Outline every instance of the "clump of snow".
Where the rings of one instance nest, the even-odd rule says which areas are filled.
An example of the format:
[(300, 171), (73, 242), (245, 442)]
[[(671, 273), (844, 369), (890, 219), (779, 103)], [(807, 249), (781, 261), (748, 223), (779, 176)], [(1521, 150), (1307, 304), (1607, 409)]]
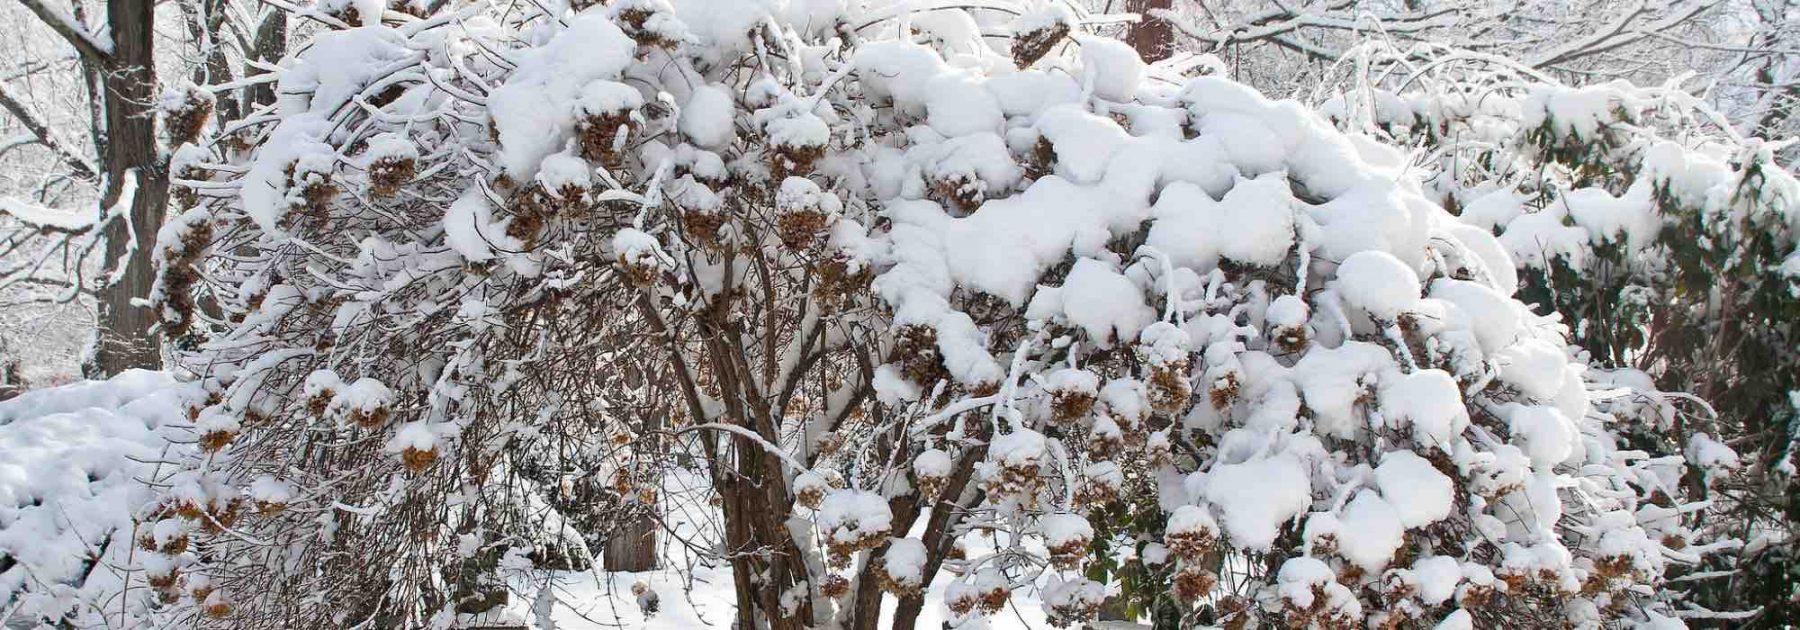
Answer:
[(1484, 354), (1491, 355), (1500, 351), (1516, 341), (1520, 333), (1521, 319), (1511, 300), (1504, 294), (1484, 283), (1450, 279), (1437, 279), (1430, 284), (1430, 296), (1456, 305), (1464, 315), (1470, 318), (1470, 326)]
[(1210, 510), (1202, 506), (1190, 505), (1181, 505), (1171, 514), (1165, 526), (1165, 542), (1168, 552), (1190, 561), (1198, 561), (1207, 553), (1213, 550), (1220, 541), (1220, 529)]
[(989, 459), (1006, 466), (1034, 466), (1046, 455), (1047, 443), (1044, 434), (1028, 429), (1017, 429), (994, 439), (988, 449)]
[(1098, 396), (1100, 387), (1098, 375), (1090, 371), (1076, 368), (1064, 368), (1053, 371), (1045, 380), (1045, 389), (1050, 392), (1065, 396), (1083, 396), (1091, 399)]
[(914, 458), (912, 468), (915, 475), (922, 477), (931, 477), (942, 478), (947, 477), (952, 473), (953, 462), (949, 454), (942, 450), (933, 448), (922, 451)]
[(638, 109), (644, 105), (643, 96), (638, 90), (624, 83), (608, 80), (596, 80), (582, 88), (576, 100), (576, 107), (581, 114), (597, 116), (614, 115)]
[(592, 185), (592, 167), (583, 159), (568, 152), (562, 152), (546, 156), (540, 164), (537, 174), (537, 179), (551, 194), (560, 195), (569, 190), (581, 191), (589, 189)]
[(1700, 432), (1691, 437), (1685, 451), (1687, 461), (1700, 470), (1710, 479), (1715, 476), (1728, 473), (1741, 467), (1741, 461), (1737, 452), (1729, 446), (1706, 433)]
[(501, 160), (507, 172), (518, 180), (531, 180), (543, 158), (562, 149), (574, 126), (577, 103), (586, 87), (599, 80), (617, 80), (627, 65), (633, 61), (637, 45), (603, 14), (588, 12), (575, 17), (545, 45), (531, 49), (518, 60), (518, 68), (488, 96), (488, 110), (501, 143)]
[(1469, 417), (1458, 385), (1453, 377), (1442, 370), (1426, 369), (1387, 380), (1380, 394), (1382, 410), (1388, 420), (1397, 426), (1409, 427), (1417, 441), (1428, 447), (1439, 447), (1463, 432), (1469, 423)]
[(1459, 218), (1462, 222), (1488, 230), (1505, 225), (1522, 214), (1529, 197), (1519, 193), (1511, 187), (1502, 187), (1476, 198), (1465, 206)]
[(928, 93), (925, 103), (928, 124), (936, 131), (950, 137), (996, 132), (1002, 128), (1005, 120), (999, 103), (993, 94), (981, 85), (965, 77), (954, 75), (945, 75), (935, 80), (927, 87)]
[[(171, 437), (190, 444), (184, 408), (202, 396), (195, 386), (179, 384), (168, 373), (131, 370), (104, 382), (86, 382), (31, 392), (0, 403), (0, 565), (0, 607), (12, 622), (48, 625), (66, 621), (78, 627), (100, 627), (103, 614), (116, 624), (122, 610), (135, 617), (144, 613), (154, 595), (140, 584), (125, 600), (119, 599), (126, 571), (141, 568), (132, 560), (134, 515), (157, 497), (157, 491), (141, 480), (161, 480), (157, 462), (180, 456), (183, 446), (170, 444)], [(178, 533), (164, 530), (163, 540)], [(162, 556), (138, 552), (137, 557)]]
[(341, 389), (344, 385), (339, 375), (334, 371), (327, 369), (322, 369), (311, 372), (303, 382), (302, 389), (302, 394), (310, 399), (317, 398), (324, 398), (328, 399), (335, 396), (336, 392)]
[(921, 163), (922, 173), (938, 193), (950, 197), (949, 201), (960, 210), (972, 205), (976, 206), (990, 197), (1003, 196), (1019, 183), (1024, 173), (1002, 138), (995, 133), (981, 132), (951, 138), (939, 143), (915, 145), (910, 151)]
[(1124, 486), (1125, 478), (1122, 470), (1116, 462), (1107, 461), (1089, 463), (1083, 470), (1083, 477), (1092, 488), (1106, 496), (1115, 496)]
[(1134, 98), (1145, 75), (1146, 65), (1133, 47), (1128, 43), (1111, 38), (1077, 34), (1075, 38), (1080, 45), (1080, 57), (1083, 70), (1083, 80), (1091, 85), (1094, 95), (1107, 100), (1125, 102)]
[(1399, 511), (1381, 495), (1369, 490), (1361, 490), (1338, 517), (1340, 529), (1337, 533), (1338, 552), (1348, 560), (1371, 571), (1380, 572), (1404, 542), (1404, 527)]
[(385, 445), (384, 450), (391, 454), (404, 454), (408, 451), (425, 452), (434, 452), (439, 448), (440, 438), (428, 423), (416, 421), (407, 423), (399, 428)]
[(1284, 523), (1306, 512), (1312, 505), (1310, 482), (1303, 462), (1291, 456), (1281, 455), (1241, 463), (1215, 466), (1206, 476), (1205, 495), (1207, 500), (1217, 507), (1233, 544), (1243, 549), (1266, 550), (1270, 548)]
[(1277, 573), (1276, 593), (1298, 610), (1314, 609), (1318, 590), (1327, 599), (1316, 608), (1335, 612), (1337, 616), (1352, 620), (1361, 619), (1362, 613), (1360, 602), (1349, 588), (1337, 582), (1335, 573), (1323, 561), (1310, 557), (1295, 557), (1285, 561)]
[(495, 258), (495, 249), (517, 250), (522, 244), (506, 234), (504, 222), (494, 222), (492, 206), (485, 194), (477, 187), (472, 187), (451, 204), (443, 222), (446, 243), (465, 259), (471, 262), (483, 262)]
[(1404, 526), (1408, 528), (1422, 527), (1449, 517), (1454, 508), (1454, 490), (1453, 481), (1435, 468), (1430, 462), (1411, 451), (1393, 451), (1385, 454), (1375, 472), (1376, 484), (1382, 495), (1397, 511)]
[(837, 196), (821, 189), (814, 181), (800, 177), (787, 177), (782, 183), (776, 195), (776, 207), (784, 211), (807, 210), (823, 211), (827, 216), (834, 216), (841, 211), (842, 204)]
[(1059, 314), (1068, 324), (1082, 329), (1090, 340), (1107, 348), (1119, 341), (1136, 339), (1141, 331), (1156, 319), (1156, 312), (1143, 302), (1142, 291), (1128, 278), (1103, 262), (1088, 258), (1078, 259), (1061, 287), (1039, 289), (1027, 310), (1027, 317), (1034, 319), (1050, 319)]
[(1039, 468), (1047, 458), (1049, 443), (1044, 435), (1029, 429), (1019, 428), (995, 438), (989, 445), (987, 460), (980, 465), (981, 474), (991, 492), (997, 495), (1023, 498), (1038, 487), (1040, 482)]
[(256, 479), (250, 484), (247, 494), (250, 498), (262, 505), (279, 505), (289, 503), (295, 497), (295, 490), (292, 484), (269, 475), (264, 475)]
[(282, 234), (282, 224), (291, 209), (305, 204), (304, 189), (306, 184), (329, 181), (335, 169), (337, 151), (322, 140), (329, 131), (329, 123), (323, 118), (306, 112), (285, 119), (275, 128), (266, 144), (267, 148), (258, 154), (252, 162), (239, 193), (244, 212), (265, 233)]
[(384, 132), (371, 137), (362, 156), (366, 164), (371, 164), (384, 160), (413, 160), (419, 157), (418, 146), (404, 135), (392, 132)]
[(1562, 350), (1549, 342), (1534, 338), (1522, 340), (1497, 353), (1496, 358), (1501, 364), (1500, 379), (1519, 388), (1525, 395), (1540, 400), (1550, 400), (1557, 396), (1564, 384), (1564, 371), (1568, 360)]
[(1222, 257), (1243, 263), (1264, 266), (1278, 265), (1292, 248), (1296, 233), (1295, 201), (1285, 177), (1275, 173), (1251, 179), (1239, 178), (1222, 199), (1216, 200), (1202, 188), (1186, 182), (1173, 183), (1163, 191), (1152, 211), (1157, 220), (1151, 227), (1145, 243), (1170, 256), (1176, 264), (1209, 270)]
[(1084, 548), (1093, 537), (1094, 531), (1087, 518), (1078, 514), (1060, 513), (1043, 516), (1039, 524), (1039, 530), (1045, 541), (1046, 546), (1053, 550), (1074, 545)]
[(1336, 288), (1346, 303), (1384, 321), (1392, 321), (1402, 312), (1411, 307), (1420, 298), (1420, 281), (1415, 270), (1391, 254), (1378, 250), (1366, 250), (1344, 258), (1337, 271)]
[(879, 400), (885, 404), (896, 404), (917, 400), (923, 392), (920, 385), (913, 383), (903, 375), (901, 371), (894, 363), (880, 365), (875, 371), (870, 385)]
[[(305, 53), (288, 59), (290, 66), (281, 73), (276, 91), (283, 115), (290, 116), (309, 111), (329, 115), (346, 106), (355, 97), (377, 81), (389, 79), (382, 71), (415, 54), (408, 50), (406, 38), (396, 29), (373, 27), (322, 31), (315, 36)], [(379, 0), (373, 0), (373, 4), (380, 6)]]
[(818, 509), (817, 522), (827, 539), (836, 543), (863, 547), (868, 542), (877, 542), (891, 531), (893, 515), (885, 499), (874, 493), (854, 488), (829, 492)]
[(1265, 320), (1270, 326), (1277, 327), (1295, 328), (1305, 325), (1310, 316), (1308, 307), (1304, 299), (1298, 296), (1289, 294), (1280, 296), (1273, 300), (1265, 313)]
[(1038, 115), (1034, 126), (1044, 140), (1049, 141), (1057, 156), (1057, 173), (1077, 183), (1089, 184), (1098, 182), (1105, 174), (1115, 152), (1126, 146), (1128, 134), (1113, 121), (1072, 105), (1061, 105), (1049, 109)]
[(888, 541), (888, 546), (883, 554), (881, 567), (886, 579), (892, 582), (897, 591), (915, 592), (924, 586), (924, 571), (927, 561), (927, 551), (923, 542), (912, 538), (893, 538)]
[(1467, 609), (1458, 608), (1447, 615), (1439, 624), (1435, 626), (1435, 630), (1475, 630), (1474, 619)]
[(1522, 103), (1520, 126), (1529, 130), (1547, 124), (1553, 126), (1559, 135), (1569, 135), (1594, 141), (1603, 127), (1619, 121), (1617, 113), (1631, 109), (1626, 101), (1632, 98), (1630, 92), (1610, 84), (1577, 87), (1543, 86), (1533, 88)]
[(616, 256), (627, 265), (654, 269), (660, 267), (666, 255), (656, 238), (640, 230), (629, 228), (618, 230), (611, 240), (611, 246)]
[(1429, 605), (1438, 605), (1451, 599), (1464, 578), (1461, 563), (1451, 556), (1429, 556), (1414, 560), (1410, 568), (1406, 572), (1410, 581), (1417, 590), (1420, 600)]
[(763, 120), (762, 127), (771, 146), (790, 148), (817, 147), (825, 145), (830, 139), (830, 127), (818, 116), (809, 112), (795, 111), (786, 116), (770, 116)]
[(319, 10), (330, 15), (342, 17), (349, 16), (353, 11), (356, 19), (352, 23), (352, 25), (369, 26), (379, 25), (387, 4), (387, 0), (319, 0), (316, 6)]
[(1555, 407), (1536, 405), (1513, 405), (1508, 406), (1506, 413), (1509, 427), (1531, 461), (1534, 468), (1547, 469), (1567, 460), (1573, 452), (1579, 436), (1571, 420)]
[(679, 130), (697, 145), (711, 149), (721, 149), (732, 144), (736, 139), (735, 118), (735, 106), (732, 93), (726, 88), (715, 84), (707, 84), (696, 87), (683, 107), (678, 124)]
[(1053, 577), (1049, 585), (1043, 592), (1043, 606), (1050, 624), (1060, 627), (1070, 626), (1092, 619), (1107, 598), (1108, 590), (1104, 584), (1086, 579), (1063, 580), (1059, 577)]
[(1007, 24), (1008, 30), (1016, 34), (1023, 34), (1046, 29), (1058, 24), (1073, 25), (1077, 23), (1077, 19), (1067, 6), (1056, 3), (1040, 3), (1031, 5), (1017, 17)]

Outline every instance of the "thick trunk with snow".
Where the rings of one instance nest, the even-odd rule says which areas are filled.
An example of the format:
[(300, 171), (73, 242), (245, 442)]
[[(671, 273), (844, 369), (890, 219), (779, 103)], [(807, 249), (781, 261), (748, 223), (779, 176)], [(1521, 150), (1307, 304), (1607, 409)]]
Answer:
[(132, 305), (133, 298), (147, 298), (155, 278), (150, 259), (156, 234), (164, 219), (168, 186), (167, 172), (157, 149), (154, 109), (156, 83), (153, 64), (154, 4), (133, 0), (109, 0), (108, 7), (114, 49), (100, 71), (106, 130), (101, 148), (107, 182), (101, 205), (110, 206), (118, 200), (128, 177), (135, 178), (137, 189), (131, 203), (129, 222), (113, 222), (107, 227), (105, 255), (109, 266), (123, 260), (124, 268), (118, 280), (105, 287), (99, 294), (98, 333), (88, 371), (98, 376), (109, 376), (133, 368), (157, 368), (162, 364), (158, 341), (151, 330), (157, 319), (150, 309)]

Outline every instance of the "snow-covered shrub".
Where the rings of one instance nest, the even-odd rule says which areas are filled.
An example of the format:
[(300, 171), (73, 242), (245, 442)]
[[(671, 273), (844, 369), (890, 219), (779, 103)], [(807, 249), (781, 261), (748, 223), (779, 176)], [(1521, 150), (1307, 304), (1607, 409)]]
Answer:
[[(897, 355), (876, 384), (880, 399), (909, 402), (933, 448), (984, 454), (971, 470), (985, 492), (968, 521), (1041, 535), (1045, 557), (1015, 547), (963, 562), (1020, 575), (1024, 567), (1081, 567), (1149, 574), (1126, 594), (1142, 610), (1235, 627), (1309, 619), (1323, 626), (1436, 623), (1462, 608), (1479, 620), (1554, 624), (1595, 611), (1604, 618), (1630, 619), (1660, 605), (1640, 588), (1660, 583), (1665, 541), (1645, 535), (1618, 546), (1596, 544), (1587, 534), (1604, 521), (1644, 535), (1656, 463), (1628, 452), (1594, 413), (1563, 327), (1513, 300), (1488, 269), (1513, 267), (1493, 235), (1464, 228), (1409, 175), (1400, 153), (1341, 133), (1295, 104), (1271, 102), (1227, 81), (1203, 78), (1180, 84), (1141, 84), (1129, 100), (1050, 105), (1008, 124), (1020, 150), (1045, 160), (1040, 174), (1012, 198), (990, 198), (965, 217), (926, 196), (887, 203), (891, 264), (876, 273), (875, 290), (935, 353)], [(1446, 555), (1510, 579), (1479, 602), (1384, 594), (1385, 577), (1431, 555)], [(1096, 548), (1166, 546), (1169, 561), (1069, 557), (1065, 510), (1096, 520)], [(1088, 464), (1110, 462), (1150, 478), (1112, 503), (1074, 501)], [(977, 570), (963, 577), (949, 603), (959, 615), (981, 614), (988, 576)], [(1605, 568), (1621, 562), (1654, 568), (1620, 573)], [(1504, 572), (1507, 556), (1533, 560)]]
[[(280, 116), (266, 116), (250, 151), (215, 155), (218, 184), (162, 242), (187, 247), (202, 224), (214, 258), (166, 255), (163, 311), (192, 324), (183, 360), (213, 396), (198, 416), (230, 429), (165, 500), (204, 552), (168, 581), (201, 578), (210, 590), (187, 610), (227, 612), (230, 627), (446, 625), (486, 604), (499, 567), (561, 565), (591, 525), (567, 497), (608, 478), (617, 501), (656, 510), (655, 474), (689, 455), (710, 475), (744, 627), (874, 626), (884, 589), (900, 599), (892, 626), (911, 627), (939, 570), (958, 572), (943, 598), (955, 620), (1001, 612), (1018, 589), (1038, 589), (1056, 624), (1087, 622), (1115, 587), (1134, 611), (1237, 628), (1294, 616), (1324, 624), (1431, 623), (1462, 613), (1486, 624), (1642, 619), (1665, 605), (1655, 597), (1668, 544), (1686, 540), (1646, 490), (1665, 464), (1624, 449), (1593, 409), (1563, 327), (1509, 297), (1503, 243), (1441, 208), (1395, 149), (1338, 132), (1321, 116), (1222, 79), (1151, 75), (1128, 48), (1038, 7), (883, 12), (869, 19), (832, 2), (788, 6), (637, 0), (549, 13), (470, 6), (423, 18), (391, 11), (359, 28), (323, 31), (282, 65)], [(1437, 556), (1489, 577), (1479, 595), (1455, 600), (1384, 592)], [(280, 510), (250, 510), (267, 499), (268, 478), (289, 489)]]
[[(1541, 313), (1561, 318), (1591, 369), (1584, 375), (1599, 412), (1607, 415), (1631, 448), (1689, 464), (1658, 485), (1663, 509), (1679, 507), (1669, 497), (1715, 500), (1709, 511), (1683, 511), (1678, 523), (1726, 538), (1763, 539), (1740, 563), (1726, 553), (1705, 562), (1706, 577), (1682, 583), (1701, 599), (1682, 615), (1712, 619), (1710, 608), (1771, 623), (1793, 618), (1794, 575), (1758, 568), (1792, 563), (1797, 517), (1786, 498), (1798, 488), (1792, 457), (1799, 420), (1790, 401), (1800, 371), (1800, 253), (1800, 182), (1773, 157), (1786, 144), (1743, 137), (1699, 99), (1676, 86), (1641, 88), (1620, 82), (1572, 88), (1503, 61), (1454, 51), (1412, 73), (1392, 71), (1408, 65), (1377, 44), (1364, 49), (1366, 74), (1350, 73), (1346, 90), (1324, 106), (1339, 124), (1421, 147), (1431, 193), (1458, 214), (1464, 230), (1492, 232), (1518, 269), (1490, 268), (1501, 295), (1514, 292)], [(1498, 297), (1467, 285), (1432, 286), (1449, 300), (1491, 313)], [(1483, 316), (1477, 341), (1486, 349), (1514, 334), (1512, 327)], [(1552, 348), (1511, 355), (1515, 365), (1550, 359)], [(1739, 455), (1710, 436), (1723, 434), (1749, 465), (1721, 467)], [(1755, 588), (1724, 578), (1738, 568)], [(1678, 564), (1691, 567), (1700, 557), (1683, 554)]]

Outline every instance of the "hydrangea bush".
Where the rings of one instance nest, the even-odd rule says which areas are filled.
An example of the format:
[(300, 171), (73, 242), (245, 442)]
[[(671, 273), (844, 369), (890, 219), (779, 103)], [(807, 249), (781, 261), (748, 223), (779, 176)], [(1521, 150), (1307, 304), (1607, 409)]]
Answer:
[(1745, 137), (1678, 85), (1644, 89), (1620, 82), (1574, 88), (1504, 62), (1455, 51), (1439, 51), (1434, 64), (1399, 62), (1391, 50), (1373, 44), (1364, 50), (1367, 71), (1345, 75), (1345, 91), (1324, 105), (1336, 122), (1423, 149), (1429, 187), (1465, 224), (1493, 232), (1518, 266), (1518, 296), (1539, 312), (1562, 317), (1592, 368), (1585, 378), (1601, 396), (1595, 410), (1608, 415), (1629, 446), (1657, 456), (1685, 457), (1689, 465), (1681, 482), (1691, 498), (1712, 500), (1710, 509), (1683, 517), (1725, 543), (1743, 541), (1745, 554), (1719, 554), (1680, 588), (1694, 595), (1683, 614), (1699, 618), (1779, 624), (1792, 618), (1800, 575), (1792, 572), (1794, 549), (1794, 446), (1800, 430), (1794, 387), (1800, 368), (1795, 353), (1800, 297), (1800, 183), (1772, 157), (1786, 144)]
[[(161, 233), (158, 308), (210, 397), (190, 409), (198, 449), (142, 521), (192, 542), (143, 550), (152, 585), (183, 613), (222, 627), (449, 626), (491, 608), (514, 576), (579, 564), (608, 522), (591, 520), (596, 503), (656, 512), (681, 499), (722, 514), (718, 560), (731, 564), (743, 627), (912, 627), (936, 575), (953, 574), (941, 594), (955, 622), (1000, 613), (1020, 589), (1037, 591), (1053, 624), (1078, 625), (1108, 609), (1173, 625), (1378, 627), (1664, 623), (1673, 611), (1659, 594), (1670, 563), (1694, 563), (1709, 543), (1688, 526), (1682, 462), (1632, 447), (1603, 412), (1569, 344), (1588, 335), (1515, 299), (1517, 247), (1452, 212), (1403, 152), (1225, 79), (1150, 66), (1058, 5), (1031, 3), (909, 11), (845, 6), (619, 0), (607, 5), (501, 11), (478, 4), (398, 11), (359, 1), (316, 15), (327, 27), (281, 64), (279, 109), (252, 116), (183, 161), (195, 204)], [(687, 458), (707, 474), (710, 499), (658, 497), (658, 476)]]

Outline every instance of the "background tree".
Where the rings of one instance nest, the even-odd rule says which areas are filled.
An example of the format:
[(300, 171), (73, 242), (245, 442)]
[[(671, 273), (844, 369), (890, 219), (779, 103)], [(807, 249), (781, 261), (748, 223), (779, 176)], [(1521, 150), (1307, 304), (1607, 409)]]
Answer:
[[(132, 299), (146, 297), (154, 277), (149, 258), (155, 229), (163, 223), (168, 176), (156, 133), (155, 4), (119, 0), (106, 3), (104, 35), (98, 35), (88, 27), (86, 17), (41, 0), (20, 0), (23, 5), (60, 36), (78, 57), (93, 106), (92, 131), (100, 159), (91, 162), (71, 152), (40, 122), (26, 122), (41, 143), (59, 153), (78, 176), (99, 178), (103, 183), (99, 198), (100, 218), (56, 225), (25, 218), (26, 229), (57, 239), (49, 248), (79, 255), (65, 265), (76, 269), (88, 263), (88, 254), (98, 256), (97, 334), (90, 366), (94, 374), (109, 375), (133, 367), (155, 368), (162, 365), (157, 342), (151, 331), (156, 317), (145, 309), (132, 304)], [(14, 268), (13, 279), (34, 278), (44, 262), (41, 258), (22, 269)], [(11, 97), (2, 101), (21, 120), (33, 120), (31, 113)], [(68, 282), (82, 289), (81, 272)], [(81, 243), (84, 238), (97, 239), (98, 247)]]
[[(274, 104), (266, 81), (244, 76), (263, 72), (267, 61), (279, 58), (285, 44), (285, 12), (264, 5), (242, 6), (216, 0), (104, 6), (104, 14), (91, 15), (88, 2), (61, 3), (28, 1), (6, 7), (18, 19), (9, 32), (24, 49), (46, 53), (26, 57), (0, 81), (0, 103), (11, 116), (5, 124), (20, 134), (6, 145), (10, 174), (0, 194), (8, 197), (4, 287), (8, 314), (28, 375), (57, 379), (69, 360), (62, 336), (93, 335), (84, 364), (91, 375), (109, 375), (131, 367), (161, 367), (154, 314), (131, 303), (146, 298), (153, 278), (149, 251), (165, 214), (170, 156), (206, 128), (228, 129), (246, 114)], [(91, 27), (125, 19), (129, 28)]]

